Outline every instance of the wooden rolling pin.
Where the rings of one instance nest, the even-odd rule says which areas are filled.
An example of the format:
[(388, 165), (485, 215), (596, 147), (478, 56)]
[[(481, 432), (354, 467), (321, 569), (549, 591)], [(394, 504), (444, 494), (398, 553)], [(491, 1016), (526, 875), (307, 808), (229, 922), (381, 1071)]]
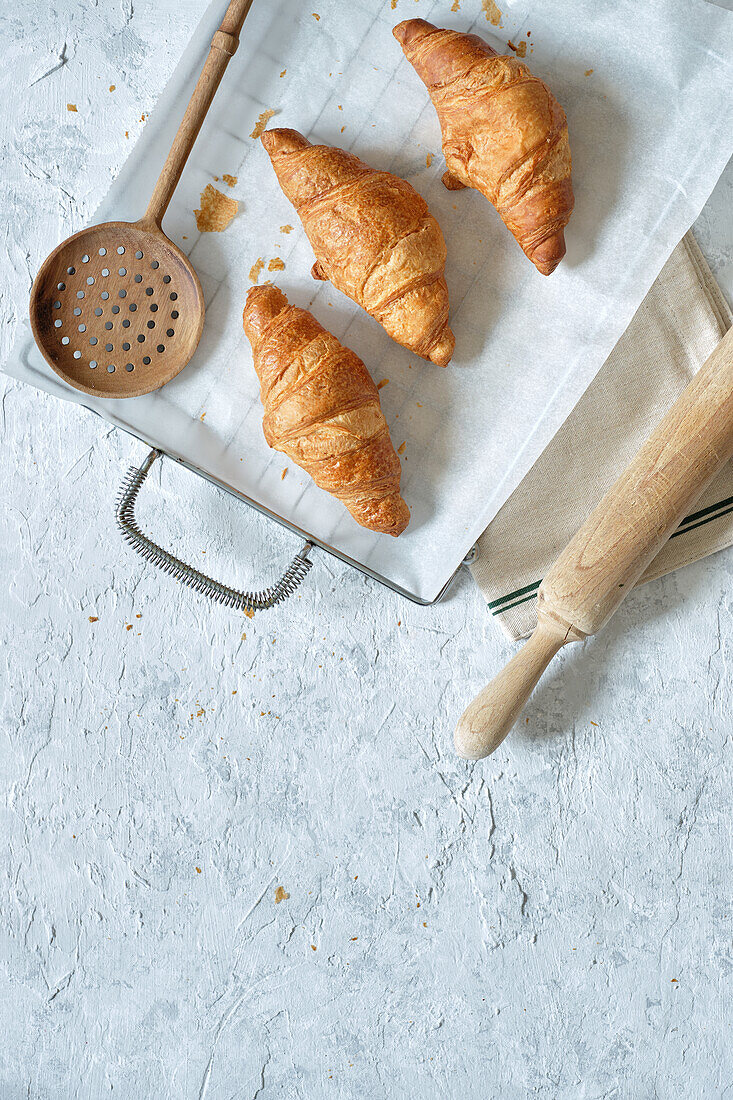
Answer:
[(731, 328), (625, 470), (551, 568), (540, 586), (538, 598), (538, 626), (523, 648), (465, 710), (455, 729), (455, 746), (460, 757), (475, 760), (491, 754), (508, 734), (549, 662), (562, 646), (596, 633), (605, 624), (707, 486), (733, 454), (733, 332)]

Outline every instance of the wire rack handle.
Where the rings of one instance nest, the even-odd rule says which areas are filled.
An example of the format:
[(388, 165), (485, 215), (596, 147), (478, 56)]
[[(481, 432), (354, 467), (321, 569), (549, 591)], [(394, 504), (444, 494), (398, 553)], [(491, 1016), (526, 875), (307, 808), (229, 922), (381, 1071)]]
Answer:
[(116, 522), (125, 541), (146, 560), (211, 600), (242, 611), (268, 610), (294, 593), (314, 564), (307, 556), (314, 544), (306, 541), (281, 578), (273, 585), (259, 592), (247, 592), (232, 588), (207, 576), (178, 558), (148, 538), (139, 527), (135, 515), (135, 505), (138, 494), (154, 462), (162, 453), (153, 448), (139, 467), (134, 466), (129, 469), (121, 487), (116, 506)]

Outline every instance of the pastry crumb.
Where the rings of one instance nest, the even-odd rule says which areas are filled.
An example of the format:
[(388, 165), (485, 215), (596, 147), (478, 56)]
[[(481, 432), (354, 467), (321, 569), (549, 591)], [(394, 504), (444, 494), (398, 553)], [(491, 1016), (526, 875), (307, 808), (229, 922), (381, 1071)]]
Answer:
[(67, 103), (67, 111), (75, 113), (79, 112), (78, 111), (76, 104), (71, 103)]
[(397, 448), (397, 452), (399, 455), (403, 455), (405, 451), (406, 447), (406, 441), (402, 441), (404, 442)]
[(258, 282), (259, 276), (265, 265), (264, 263), (264, 259), (260, 257), (256, 261), (252, 266), (249, 273), (250, 283), (255, 284)]
[(288, 468), (284, 468), (282, 471), (281, 476), (281, 480), (284, 480), (286, 476), (288, 473)]
[(89, 616), (88, 618), (90, 623), (93, 623), (98, 621), (98, 617), (96, 616)]
[(249, 608), (245, 608), (244, 611), (245, 616), (249, 618), (249, 619), (253, 619), (255, 613), (253, 609)]
[(397, 0), (391, 0), (391, 9), (394, 10), (396, 9), (397, 5)]
[(287, 224), (280, 227), (280, 232), (285, 234), (289, 234), (293, 229), (292, 225)]
[(250, 135), (251, 138), (256, 139), (260, 137), (267, 127), (268, 122), (276, 113), (276, 109), (267, 109), (260, 114), (253, 130)]
[(212, 185), (208, 184), (200, 196), (201, 208), (194, 210), (197, 228), (201, 232), (221, 232), (226, 229), (238, 212), (238, 202), (226, 196)]
[(494, 0), (481, 0), (484, 13), (487, 21), (495, 26), (500, 26), (502, 17), (502, 14)]
[(379, 390), (386, 386), (389, 382), (389, 378), (382, 378), (377, 384), (377, 389)]
[(317, 21), (320, 21), (320, 15), (317, 13), (313, 12), (312, 14), (313, 18)]
[(148, 112), (143, 112), (140, 118), (140, 122), (145, 123), (147, 120), (148, 116)]
[(527, 51), (527, 43), (523, 41), (516, 45), (510, 40), (507, 40), (507, 46), (520, 58), (525, 58)]
[(267, 271), (281, 271), (285, 269), (285, 264), (283, 260), (277, 257), (270, 260), (268, 264)]
[(280, 74), (280, 78), (282, 78), (286, 75), (287, 69), (284, 69)]
[(586, 69), (584, 75), (587, 77), (593, 74), (594, 70), (593, 68)]
[(125, 138), (128, 139), (129, 139), (129, 131), (125, 131)]
[(113, 92), (116, 88), (116, 85), (112, 84), (109, 87), (109, 92)]
[(344, 132), (346, 127), (345, 128), (345, 124), (343, 127), (342, 125), (340, 132), (342, 133)]
[(222, 176), (222, 180), (230, 187), (236, 186), (238, 182), (238, 177), (233, 175), (229, 173), (224, 173)]
[(275, 891), (275, 904), (279, 904), (281, 901), (289, 899), (290, 895), (288, 892), (286, 892), (282, 886), (278, 886)]
[(432, 163), (433, 159), (433, 154), (429, 152), (426, 156), (426, 167), (430, 167)]
[(451, 8), (451, 12), (458, 12), (460, 9), (460, 0), (453, 0), (453, 3)]

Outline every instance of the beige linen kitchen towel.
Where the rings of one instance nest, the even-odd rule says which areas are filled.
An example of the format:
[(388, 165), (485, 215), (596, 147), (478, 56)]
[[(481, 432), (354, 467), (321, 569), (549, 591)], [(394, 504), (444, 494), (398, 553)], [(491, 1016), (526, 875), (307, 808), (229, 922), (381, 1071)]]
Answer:
[[(512, 641), (528, 635), (536, 626), (537, 593), (542, 577), (729, 328), (733, 316), (695, 240), (689, 232), (675, 249), (624, 334), (576, 408), (479, 540), (479, 556), (471, 570), (498, 624)], [(722, 471), (651, 564), (640, 583), (648, 581), (733, 544), (733, 461)]]

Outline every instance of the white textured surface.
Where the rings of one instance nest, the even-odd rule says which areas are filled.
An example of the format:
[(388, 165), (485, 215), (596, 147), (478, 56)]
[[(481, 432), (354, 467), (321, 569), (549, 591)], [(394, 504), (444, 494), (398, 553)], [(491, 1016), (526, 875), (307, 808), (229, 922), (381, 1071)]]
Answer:
[[(415, 608), (321, 555), (298, 600), (250, 621), (209, 605), (144, 566), (121, 546), (110, 509), (122, 470), (143, 450), (83, 412), (1, 378), (3, 439), (0, 524), (3, 656), (0, 758), (4, 782), (0, 976), (1, 1100), (117, 1096), (142, 1098), (406, 1097), (719, 1098), (733, 1077), (725, 1040), (730, 1021), (730, 774), (731, 556), (724, 553), (634, 592), (601, 637), (562, 653), (527, 711), (528, 723), (487, 763), (466, 766), (451, 754), (450, 729), (463, 704), (508, 655), (476, 591), (467, 579), (436, 609)], [(195, 0), (49, 2), (13, 7), (1, 4), (3, 261), (2, 350), (6, 349), (42, 255), (37, 246), (40, 225), (60, 238), (91, 214), (155, 99), (198, 17)], [(210, 570), (245, 583), (277, 568), (294, 543), (212, 488), (169, 465), (153, 477), (141, 511), (148, 525)], [(733, 172), (729, 169), (697, 226), (698, 238), (730, 297), (733, 290)], [(278, 884), (291, 896), (275, 905)]]

